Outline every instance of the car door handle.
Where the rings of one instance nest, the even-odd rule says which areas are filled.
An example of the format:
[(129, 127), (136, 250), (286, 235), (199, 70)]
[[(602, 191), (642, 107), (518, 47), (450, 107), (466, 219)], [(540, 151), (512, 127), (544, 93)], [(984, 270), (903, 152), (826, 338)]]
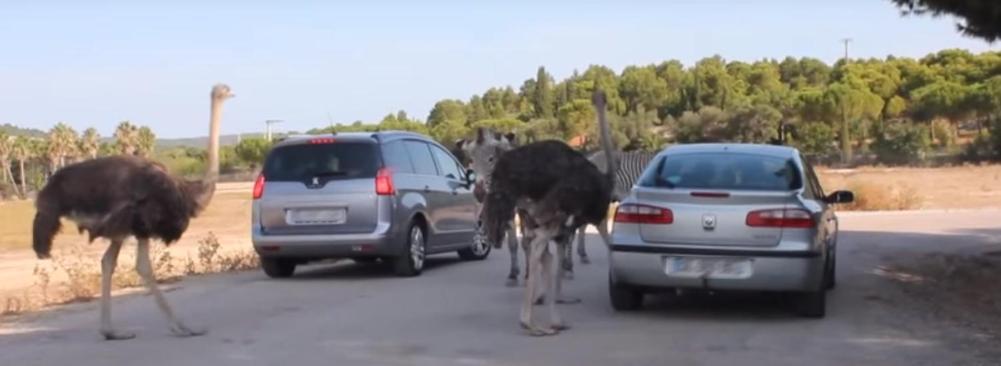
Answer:
[(458, 194), (457, 190), (454, 189), (451, 191), (452, 195), (456, 195)]
[(424, 188), (424, 192), (427, 193), (429, 193), (431, 191), (429, 186), (425, 186)]

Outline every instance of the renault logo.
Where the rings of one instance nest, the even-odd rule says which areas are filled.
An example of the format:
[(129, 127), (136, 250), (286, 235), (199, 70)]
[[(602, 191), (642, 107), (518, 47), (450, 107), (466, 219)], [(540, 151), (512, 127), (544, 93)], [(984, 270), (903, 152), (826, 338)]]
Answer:
[(702, 224), (704, 229), (707, 230), (714, 230), (716, 226), (717, 222), (717, 219), (715, 215), (711, 214), (704, 214), (702, 217)]
[(319, 178), (317, 177), (313, 177), (312, 180), (312, 185), (315, 186), (319, 185)]

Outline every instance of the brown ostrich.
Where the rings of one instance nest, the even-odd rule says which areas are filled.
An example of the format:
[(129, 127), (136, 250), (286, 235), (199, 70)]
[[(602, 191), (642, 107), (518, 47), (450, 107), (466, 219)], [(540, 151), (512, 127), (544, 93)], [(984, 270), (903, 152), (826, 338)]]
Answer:
[(111, 279), (117, 263), (117, 258), (124, 240), (131, 236), (137, 238), (137, 255), (136, 270), (148, 288), (159, 308), (167, 318), (173, 334), (184, 337), (202, 335), (206, 330), (189, 328), (175, 315), (157, 286), (150, 260), (150, 239), (158, 239), (169, 245), (179, 239), (188, 227), (189, 221), (208, 205), (214, 193), (219, 171), (219, 127), (223, 101), (234, 96), (227, 85), (217, 83), (211, 91), (211, 107), (207, 170), (203, 179), (194, 181), (183, 180), (170, 175), (161, 164), (135, 156), (122, 155), (98, 158), (65, 166), (53, 174), (38, 195), (36, 202), (37, 211), (33, 225), (33, 247), (39, 259), (49, 258), (53, 238), (60, 228), (60, 218), (64, 217), (76, 222), (81, 233), (87, 230), (90, 242), (97, 238), (107, 238), (110, 242), (102, 260), (100, 333), (108, 340), (133, 339), (136, 334), (116, 330), (111, 326), (110, 311)]

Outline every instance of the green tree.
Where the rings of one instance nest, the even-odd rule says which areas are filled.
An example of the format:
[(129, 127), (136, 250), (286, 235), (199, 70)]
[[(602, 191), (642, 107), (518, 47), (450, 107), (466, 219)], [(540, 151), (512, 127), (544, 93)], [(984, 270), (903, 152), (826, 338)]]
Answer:
[(14, 140), (12, 153), (13, 157), (18, 163), (18, 173), (20, 185), (20, 191), (22, 198), (27, 198), (28, 191), (27, 180), (28, 173), (26, 169), (27, 163), (32, 157), (31, 142), (26, 136), (17, 136)]
[(701, 108), (698, 112), (685, 112), (681, 117), (677, 119), (677, 125), (675, 133), (675, 139), (680, 143), (721, 142), (732, 140), (729, 134), (728, 123), (731, 117), (728, 113), (716, 107), (710, 106)]
[(626, 110), (630, 112), (637, 112), (641, 109), (654, 111), (663, 105), (668, 94), (668, 85), (665, 80), (658, 78), (657, 71), (653, 65), (640, 67), (632, 66), (626, 67), (623, 71), (620, 83), (619, 92), (626, 104)]
[(531, 99), (536, 118), (549, 118), (553, 117), (556, 106), (553, 90), (554, 81), (551, 75), (547, 72), (543, 66), (540, 66), (537, 71), (536, 77), (534, 81), (534, 91), (530, 98)]
[(839, 135), (841, 142), (842, 162), (847, 163), (853, 158), (853, 152), (851, 126), (861, 120), (876, 120), (883, 109), (883, 101), (879, 96), (871, 92), (865, 86), (851, 80), (845, 82), (838, 82), (831, 85), (824, 94), (824, 100), (829, 115), (842, 123)]
[(428, 126), (432, 128), (442, 123), (451, 122), (455, 122), (463, 124), (467, 123), (466, 106), (461, 100), (447, 99), (437, 102), (431, 110), (428, 117)]
[(253, 137), (251, 138), (244, 138), (235, 146), (233, 152), (241, 162), (248, 165), (254, 172), (262, 164), (267, 152), (271, 149), (271, 144), (266, 139), (262, 138)]
[(781, 114), (777, 109), (765, 104), (760, 104), (752, 107), (743, 107), (735, 111), (728, 124), (728, 137), (733, 139), (738, 142), (753, 143), (766, 143), (778, 139), (778, 125), (782, 118)]
[(922, 161), (930, 145), (926, 127), (904, 122), (892, 122), (884, 124), (882, 128), (877, 131), (872, 148), (880, 162), (894, 164), (908, 164)]
[(559, 129), (563, 139), (570, 139), (585, 134), (588, 130), (588, 126), (593, 124), (596, 119), (595, 111), (590, 100), (582, 99), (577, 99), (561, 107), (558, 112)]
[(806, 155), (823, 159), (827, 157), (835, 151), (835, 132), (828, 123), (812, 121), (799, 124), (795, 131), (794, 145)]
[(953, 15), (963, 19), (963, 23), (957, 23), (957, 27), (962, 33), (970, 36), (982, 38), (990, 42), (994, 41), (1001, 37), (1001, 3), (990, 0), (890, 0), (908, 14), (924, 14), (929, 12), (935, 16), (943, 14)]

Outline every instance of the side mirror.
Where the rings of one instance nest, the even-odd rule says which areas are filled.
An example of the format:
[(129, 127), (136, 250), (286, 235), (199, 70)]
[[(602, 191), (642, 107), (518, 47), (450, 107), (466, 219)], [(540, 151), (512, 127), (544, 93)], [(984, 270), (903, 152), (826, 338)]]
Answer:
[(850, 203), (854, 201), (854, 196), (853, 192), (841, 190), (842, 191), (835, 191), (825, 198), (826, 203), (838, 204), (845, 203)]
[(468, 169), (466, 173), (466, 183), (471, 185), (475, 182), (477, 177), (475, 171), (471, 170), (473, 169)]

